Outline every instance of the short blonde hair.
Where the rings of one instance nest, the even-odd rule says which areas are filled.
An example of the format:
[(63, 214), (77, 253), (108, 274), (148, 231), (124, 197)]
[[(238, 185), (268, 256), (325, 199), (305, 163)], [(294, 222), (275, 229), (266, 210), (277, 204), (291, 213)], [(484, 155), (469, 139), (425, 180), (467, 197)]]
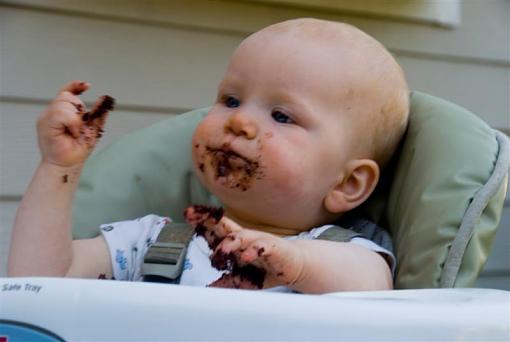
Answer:
[(371, 112), (366, 114), (363, 123), (365, 128), (368, 152), (368, 157), (374, 160), (381, 169), (385, 168), (393, 156), (407, 128), (410, 108), (410, 94), (404, 71), (390, 52), (378, 41), (370, 35), (351, 25), (343, 23), (338, 23), (343, 29), (347, 29), (352, 39), (362, 40), (360, 44), (366, 53), (371, 55), (370, 61), (367, 66), (370, 70), (371, 87), (369, 89), (376, 92), (378, 100)]
[(396, 150), (406, 131), (409, 119), (410, 101), (410, 93), (403, 72), (397, 64), (400, 70), (401, 84), (396, 87), (389, 95), (386, 101), (381, 108), (379, 113), (375, 113), (371, 134), (371, 149), (373, 154), (373, 158), (378, 164), (381, 169), (384, 169), (392, 158)]

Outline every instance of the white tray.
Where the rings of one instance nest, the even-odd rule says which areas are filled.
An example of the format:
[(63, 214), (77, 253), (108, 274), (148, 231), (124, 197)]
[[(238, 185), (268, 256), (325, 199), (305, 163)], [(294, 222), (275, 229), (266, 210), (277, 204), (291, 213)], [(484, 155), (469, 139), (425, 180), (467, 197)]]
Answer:
[(117, 281), (46, 278), (0, 278), (0, 337), (6, 337), (9, 342), (38, 337), (45, 341), (63, 340), (70, 341), (84, 340), (91, 341), (114, 340), (128, 341), (183, 340), (290, 340), (294, 341), (345, 340), (400, 340), (404, 341), (423, 340), (477, 340), (509, 340), (510, 291), (479, 289), (443, 289), (337, 293), (319, 296), (194, 287), (148, 283), (133, 283)]

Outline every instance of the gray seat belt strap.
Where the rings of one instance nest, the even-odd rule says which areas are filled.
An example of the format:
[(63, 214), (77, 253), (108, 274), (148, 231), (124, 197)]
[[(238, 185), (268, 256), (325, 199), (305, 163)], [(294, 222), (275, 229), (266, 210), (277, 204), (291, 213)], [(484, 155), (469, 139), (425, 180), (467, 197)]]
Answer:
[(175, 280), (180, 277), (183, 269), (187, 247), (193, 236), (194, 232), (190, 225), (186, 223), (168, 223), (161, 231), (157, 238), (156, 242), (150, 246), (144, 258), (144, 263), (142, 264), (141, 273), (144, 276), (157, 276)]
[(363, 237), (363, 235), (357, 232), (350, 229), (343, 228), (339, 226), (335, 226), (328, 229), (319, 235), (317, 239), (339, 242), (348, 242), (356, 237)]

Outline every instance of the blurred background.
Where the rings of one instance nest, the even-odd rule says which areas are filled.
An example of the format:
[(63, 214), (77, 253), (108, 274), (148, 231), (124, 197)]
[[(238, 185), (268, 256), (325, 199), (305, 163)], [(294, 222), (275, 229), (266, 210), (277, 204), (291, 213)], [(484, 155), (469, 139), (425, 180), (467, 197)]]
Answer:
[[(35, 128), (35, 119), (57, 91), (70, 80), (81, 79), (92, 83), (92, 88), (83, 98), (90, 104), (101, 94), (108, 94), (117, 99), (118, 105), (109, 120), (99, 149), (124, 134), (173, 115), (211, 104), (230, 55), (242, 39), (252, 32), (273, 23), (296, 17), (314, 17), (350, 23), (359, 27), (383, 43), (396, 57), (405, 70), (411, 88), (444, 98), (469, 109), (495, 128), (510, 135), (510, 0), (504, 0), (238, 0), (87, 0), (0, 0), (0, 276), (4, 276), (11, 228), (18, 203), (39, 160)], [(504, 212), (492, 254), (477, 286), (510, 289), (510, 201), (507, 196)]]

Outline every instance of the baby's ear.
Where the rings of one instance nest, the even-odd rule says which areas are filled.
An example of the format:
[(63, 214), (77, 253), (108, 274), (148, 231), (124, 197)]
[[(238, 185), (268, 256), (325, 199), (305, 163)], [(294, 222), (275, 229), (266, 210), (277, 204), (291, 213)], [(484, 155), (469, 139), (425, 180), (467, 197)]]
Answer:
[(360, 205), (368, 198), (375, 188), (379, 179), (380, 171), (376, 162), (369, 159), (359, 159), (348, 162), (345, 172), (333, 189), (327, 194), (324, 200), (324, 205), (327, 210), (332, 213), (341, 213), (349, 211)]

